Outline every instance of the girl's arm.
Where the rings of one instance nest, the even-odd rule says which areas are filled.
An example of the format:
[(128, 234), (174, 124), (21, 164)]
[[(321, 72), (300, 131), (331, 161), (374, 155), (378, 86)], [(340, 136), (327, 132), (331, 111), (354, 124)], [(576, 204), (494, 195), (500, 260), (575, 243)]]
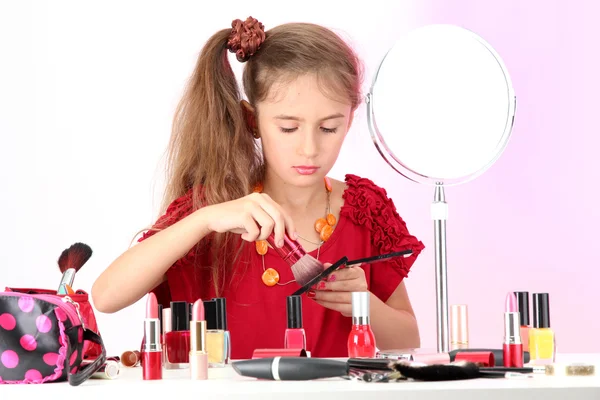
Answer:
[(208, 207), (202, 208), (169, 227), (160, 231), (129, 249), (115, 260), (98, 278), (93, 285), (91, 294), (95, 308), (99, 311), (105, 313), (114, 313), (133, 304), (165, 280), (167, 270), (210, 232), (206, 216)]
[(97, 310), (106, 313), (114, 313), (134, 303), (165, 280), (165, 274), (172, 265), (187, 254), (191, 248), (211, 232), (232, 232), (240, 234), (242, 239), (251, 242), (259, 239), (265, 239), (273, 232), (276, 243), (283, 244), (285, 232), (292, 237), (295, 232), (293, 221), (267, 194), (254, 193), (242, 198), (218, 204), (203, 207), (165, 229), (160, 231), (144, 240), (121, 255), (101, 274), (92, 287), (92, 299)]
[(418, 326), (408, 295), (404, 282), (401, 282), (396, 289), (385, 303), (372, 293), (371, 296), (371, 325), (376, 341), (377, 347), (382, 350), (414, 348), (420, 347), (420, 339)]

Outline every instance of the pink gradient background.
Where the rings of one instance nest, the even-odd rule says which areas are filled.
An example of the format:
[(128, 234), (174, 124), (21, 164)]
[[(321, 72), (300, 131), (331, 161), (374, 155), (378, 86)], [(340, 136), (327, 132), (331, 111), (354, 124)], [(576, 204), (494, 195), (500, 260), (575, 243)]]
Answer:
[[(462, 26), (479, 34), (496, 49), (509, 69), (517, 97), (517, 113), (512, 138), (504, 154), (494, 166), (474, 182), (445, 191), (451, 209), (448, 224), (449, 304), (466, 303), (469, 307), (471, 346), (501, 346), (504, 298), (508, 290), (523, 290), (550, 293), (551, 323), (556, 335), (558, 353), (600, 352), (598, 336), (600, 329), (596, 308), (600, 304), (597, 241), (600, 211), (598, 205), (600, 175), (597, 158), (599, 128), (600, 58), (598, 50), (600, 3), (589, 1), (484, 1), (455, 0), (420, 2), (419, 24), (448, 23)], [(377, 180), (386, 186), (412, 231), (424, 241), (429, 248), (415, 265), (407, 284), (420, 323), (423, 346), (435, 347), (435, 300), (433, 266), (433, 225), (426, 212), (433, 195), (433, 188), (417, 186), (387, 172)]]
[[(431, 22), (461, 25), (481, 35), (499, 52), (509, 70), (518, 100), (515, 130), (505, 153), (489, 171), (471, 183), (446, 190), (450, 211), (448, 225), (449, 301), (469, 304), (470, 345), (501, 348), (504, 300), (507, 290), (548, 291), (551, 297), (551, 323), (556, 332), (559, 352), (600, 352), (598, 315), (600, 270), (595, 244), (600, 218), (598, 181), (600, 172), (594, 161), (599, 143), (600, 50), (600, 2), (577, 0), (420, 0), (352, 2), (307, 0), (284, 9), (265, 2), (234, 1), (227, 7), (200, 2), (144, 3), (143, 7), (135, 2), (106, 3), (100, 8), (73, 1), (33, 7), (25, 2), (0, 2), (0, 33), (7, 37), (0, 79), (0, 179), (4, 195), (0, 197), (4, 226), (0, 256), (2, 286), (50, 288), (59, 282), (55, 259), (69, 244), (79, 241), (91, 244), (95, 255), (77, 275), (76, 286), (89, 291), (100, 272), (130, 245), (134, 233), (156, 220), (162, 185), (160, 163), (168, 138), (174, 108), (203, 41), (233, 18), (256, 16), (269, 28), (290, 20), (319, 23), (341, 32), (365, 60), (367, 88), (380, 59), (402, 34)], [(340, 180), (348, 172), (367, 177), (386, 188), (411, 231), (427, 245), (406, 282), (420, 326), (423, 347), (436, 347), (433, 225), (429, 214), (434, 188), (414, 184), (396, 174), (379, 156), (368, 135), (365, 107), (361, 107), (331, 176)], [(108, 349), (118, 350), (137, 347), (146, 303), (144, 299), (116, 314), (96, 314)], [(240, 74), (242, 65), (234, 62), (234, 69)]]

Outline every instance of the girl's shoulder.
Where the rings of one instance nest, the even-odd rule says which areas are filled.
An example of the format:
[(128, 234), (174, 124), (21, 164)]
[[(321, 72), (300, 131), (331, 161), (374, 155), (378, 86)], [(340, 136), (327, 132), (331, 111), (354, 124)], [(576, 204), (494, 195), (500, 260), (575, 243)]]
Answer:
[(424, 246), (417, 238), (410, 234), (404, 219), (400, 216), (393, 201), (388, 195), (386, 190), (369, 179), (350, 174), (346, 174), (344, 183), (337, 181), (345, 187), (342, 195), (343, 203), (340, 210), (340, 216), (346, 218), (359, 228), (369, 230), (374, 245), (379, 248), (382, 254), (386, 252), (402, 250), (408, 247), (412, 248), (415, 256), (423, 250)]

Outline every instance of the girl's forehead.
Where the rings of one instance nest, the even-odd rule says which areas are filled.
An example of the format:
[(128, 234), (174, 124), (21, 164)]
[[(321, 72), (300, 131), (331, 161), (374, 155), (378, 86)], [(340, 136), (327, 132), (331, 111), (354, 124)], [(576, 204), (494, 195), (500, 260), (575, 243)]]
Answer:
[[(270, 89), (266, 99), (258, 104), (259, 108), (266, 110), (287, 109), (294, 109), (298, 112), (314, 109), (339, 109), (346, 106), (350, 106), (350, 100), (341, 95), (338, 91), (323, 82), (313, 75), (304, 75), (292, 80), (286, 80), (274, 83)], [(332, 95), (335, 90), (335, 95)]]

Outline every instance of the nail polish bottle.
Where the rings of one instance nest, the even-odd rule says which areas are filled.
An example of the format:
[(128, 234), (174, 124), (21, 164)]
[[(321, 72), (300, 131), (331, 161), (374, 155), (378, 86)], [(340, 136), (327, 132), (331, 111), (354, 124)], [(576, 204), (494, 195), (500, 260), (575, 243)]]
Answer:
[(224, 331), (225, 352), (224, 363), (227, 364), (229, 363), (231, 356), (231, 342), (230, 331), (228, 330), (227, 317), (227, 311), (226, 298), (215, 298), (213, 299), (216, 303), (217, 315), (217, 329), (220, 329)]
[(190, 338), (189, 323), (189, 310), (188, 303), (183, 301), (170, 302), (171, 314), (171, 331), (166, 334), (164, 338), (166, 350), (165, 357), (165, 369), (181, 369), (189, 367)]
[(206, 344), (208, 352), (209, 367), (223, 367), (229, 362), (231, 349), (230, 336), (227, 327), (227, 321), (226, 302), (225, 298), (215, 298), (204, 302), (205, 310), (205, 316), (207, 324), (207, 329)]
[(517, 298), (518, 309), (520, 316), (520, 334), (523, 346), (523, 352), (529, 352), (529, 331), (530, 327), (529, 306), (529, 292), (514, 292)]
[(453, 305), (451, 307), (450, 319), (451, 321), (451, 331), (450, 350), (467, 349), (469, 340), (468, 337), (468, 310), (467, 305), (463, 304)]
[(535, 365), (545, 365), (554, 363), (555, 357), (555, 336), (553, 331), (550, 327), (549, 296), (548, 293), (532, 293), (533, 307), (533, 326), (529, 331), (529, 340), (530, 362)]
[(163, 362), (163, 366), (166, 366), (168, 362), (166, 358), (166, 353), (167, 355), (165, 340), (167, 333), (171, 331), (172, 322), (171, 313), (171, 308), (164, 308), (162, 314), (162, 318), (163, 322), (162, 327), (162, 338), (163, 358), (162, 356)]
[(370, 325), (370, 292), (352, 292), (352, 326), (347, 342), (349, 358), (374, 358), (376, 354), (376, 347), (375, 338)]
[(306, 339), (305, 330), (303, 329), (302, 312), (302, 303), (301, 296), (287, 296), (287, 328), (285, 332), (284, 344), (284, 348), (289, 349), (306, 349)]

